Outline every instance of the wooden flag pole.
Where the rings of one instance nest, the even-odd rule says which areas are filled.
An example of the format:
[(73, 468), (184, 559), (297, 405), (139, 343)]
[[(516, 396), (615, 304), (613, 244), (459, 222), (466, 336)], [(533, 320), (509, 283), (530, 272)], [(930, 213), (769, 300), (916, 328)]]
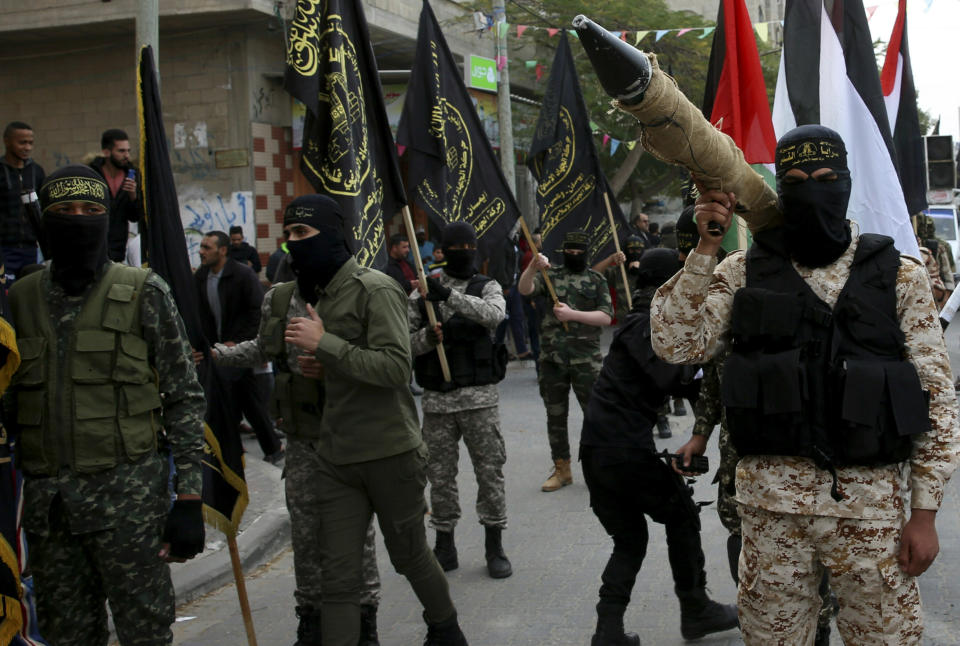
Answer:
[(245, 582), (238, 548), (235, 536), (227, 535), (227, 540), (234, 576), (248, 643), (249, 646), (257, 646), (257, 644), (251, 612), (245, 586)]
[[(532, 235), (522, 215), (519, 219), (524, 236), (533, 254), (538, 254), (539, 252), (532, 237)], [(559, 300), (545, 269), (541, 268), (540, 270), (542, 277), (555, 306), (559, 304)], [(569, 331), (569, 327), (566, 321), (561, 321), (562, 325), (565, 331)]]
[[(621, 249), (617, 233), (615, 221), (613, 215), (608, 193), (605, 190), (603, 194), (607, 213), (615, 246), (616, 252), (621, 254)], [(628, 311), (632, 311), (632, 301), (631, 290), (627, 274), (625, 263), (620, 263), (621, 276), (624, 284), (628, 307)]]
[[(404, 205), (402, 208), (403, 217), (408, 239), (413, 247), (416, 243), (416, 239), (413, 222), (408, 206)], [(442, 342), (436, 346), (436, 347), (444, 379), (447, 383), (452, 381), (449, 367)], [(415, 264), (419, 282), (424, 293), (428, 290), (425, 273), (418, 249), (413, 255), (415, 259)], [(424, 298), (429, 325), (433, 328), (437, 325), (437, 319), (433, 304), (432, 302)]]

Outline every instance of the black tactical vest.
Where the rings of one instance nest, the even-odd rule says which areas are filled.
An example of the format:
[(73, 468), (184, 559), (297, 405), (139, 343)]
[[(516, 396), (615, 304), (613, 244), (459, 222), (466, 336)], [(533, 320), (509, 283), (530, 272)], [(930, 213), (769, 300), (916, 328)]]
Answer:
[[(451, 375), (451, 383), (444, 380), (437, 352), (431, 351), (414, 358), (414, 369), (417, 382), (425, 389), (441, 392), (448, 392), (458, 388), (498, 383), (505, 377), (507, 354), (504, 344), (494, 344), (487, 328), (458, 314), (454, 315), (442, 323), (443, 343)], [(484, 286), (493, 279), (478, 273), (469, 280), (465, 293), (470, 296), (481, 297)], [(425, 302), (421, 298), (419, 304), (421, 319), (426, 326)]]
[(913, 366), (904, 356), (904, 335), (899, 326), (896, 304), (896, 281), (901, 258), (890, 237), (873, 234), (861, 234), (849, 276), (833, 309), (817, 296), (796, 271), (784, 249), (780, 230), (758, 235), (746, 258), (746, 286), (735, 292), (732, 317), (732, 351), (724, 365), (722, 397), (732, 440), (739, 455), (788, 455), (812, 458), (819, 467), (832, 471), (835, 466), (893, 464), (909, 458), (913, 434), (929, 431), (928, 397)]

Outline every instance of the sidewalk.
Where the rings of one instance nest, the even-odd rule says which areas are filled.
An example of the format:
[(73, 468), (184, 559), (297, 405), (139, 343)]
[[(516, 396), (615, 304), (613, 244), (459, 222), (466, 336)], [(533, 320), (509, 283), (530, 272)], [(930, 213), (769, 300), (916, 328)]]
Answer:
[[(264, 461), (258, 444), (253, 436), (244, 435), (245, 461), (245, 472), (249, 493), (249, 503), (241, 521), (237, 542), (244, 573), (250, 572), (258, 566), (271, 560), (289, 545), (290, 526), (280, 468)], [(176, 594), (176, 602), (178, 607), (234, 581), (226, 537), (208, 524), (206, 528), (206, 548), (202, 554), (187, 562), (171, 564), (171, 572)]]

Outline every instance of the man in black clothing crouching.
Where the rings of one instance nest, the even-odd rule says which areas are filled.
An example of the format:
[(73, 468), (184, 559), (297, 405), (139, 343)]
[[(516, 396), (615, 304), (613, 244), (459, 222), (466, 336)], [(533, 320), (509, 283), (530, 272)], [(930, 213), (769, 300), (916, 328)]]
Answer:
[(650, 341), (650, 303), (656, 288), (681, 268), (677, 253), (671, 249), (651, 249), (642, 256), (631, 311), (614, 337), (591, 395), (581, 435), (580, 457), (593, 511), (614, 542), (613, 552), (603, 573), (597, 608), (598, 624), (590, 646), (639, 646), (639, 635), (624, 632), (623, 617), (648, 544), (646, 515), (665, 526), (669, 559), (677, 595), (681, 605), (681, 634), (686, 640), (737, 627), (736, 607), (710, 601), (705, 592), (704, 556), (700, 540), (699, 511), (684, 480), (656, 455), (652, 431), (657, 419), (657, 410), (673, 395), (695, 400), (700, 383), (694, 380), (696, 367), (667, 364), (655, 356)]

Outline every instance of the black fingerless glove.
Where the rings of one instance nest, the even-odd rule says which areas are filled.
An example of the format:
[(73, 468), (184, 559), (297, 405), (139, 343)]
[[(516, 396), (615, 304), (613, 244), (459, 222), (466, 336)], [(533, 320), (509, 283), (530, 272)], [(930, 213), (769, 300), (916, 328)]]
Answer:
[(205, 533), (204, 522), (202, 512), (202, 500), (176, 500), (168, 514), (163, 533), (162, 542), (170, 544), (170, 555), (177, 558), (190, 559), (197, 555), (204, 549)]
[(431, 277), (427, 277), (428, 293), (426, 297), (429, 301), (437, 302), (442, 301), (446, 301), (449, 297), (452, 290), (448, 287), (442, 285), (440, 281)]
[(428, 341), (430, 345), (435, 346), (439, 345), (441, 340), (439, 335), (436, 329), (432, 327), (428, 327), (426, 332), (426, 336)]

